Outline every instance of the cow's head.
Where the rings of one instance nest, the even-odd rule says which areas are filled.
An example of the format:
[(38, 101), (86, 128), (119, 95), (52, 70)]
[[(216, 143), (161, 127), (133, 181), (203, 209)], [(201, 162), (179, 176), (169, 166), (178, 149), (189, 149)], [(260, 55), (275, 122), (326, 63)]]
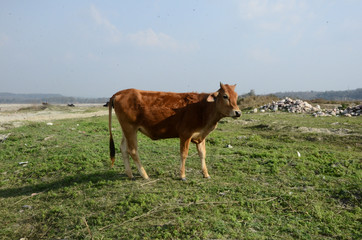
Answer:
[(238, 96), (235, 90), (236, 85), (232, 85), (224, 84), (220, 83), (220, 89), (216, 92), (212, 94), (211, 93), (207, 99), (208, 102), (215, 102), (217, 111), (224, 117), (232, 117), (236, 118), (241, 116), (241, 112), (237, 104), (237, 100)]

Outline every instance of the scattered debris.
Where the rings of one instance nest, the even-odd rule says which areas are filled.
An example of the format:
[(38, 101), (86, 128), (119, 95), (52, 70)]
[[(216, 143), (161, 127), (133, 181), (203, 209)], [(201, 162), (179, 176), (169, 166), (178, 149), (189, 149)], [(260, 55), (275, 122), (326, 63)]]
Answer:
[(6, 134), (0, 134), (0, 142), (3, 142), (12, 134), (10, 133)]
[(45, 138), (44, 137), (44, 141), (47, 141), (55, 137), (53, 136), (55, 135), (50, 135), (52, 136), (49, 136)]
[(229, 144), (228, 144), (224, 147), (227, 148), (231, 148), (229, 149), (233, 148), (233, 146)]
[(146, 183), (140, 185), (141, 187), (145, 185), (147, 185), (158, 181), (161, 179), (157, 179), (155, 180), (146, 182)]
[[(273, 101), (272, 103), (266, 104), (260, 107), (260, 112), (272, 111), (276, 112), (277, 111), (284, 111), (294, 113), (312, 113), (312, 115), (316, 117), (333, 116), (340, 116), (338, 115), (349, 117), (356, 116), (360, 116), (362, 109), (362, 105), (352, 106), (354, 107), (349, 107), (344, 110), (338, 108), (330, 109), (321, 109), (320, 105), (313, 106), (307, 102), (298, 99), (296, 100), (286, 97), (287, 98), (277, 101)], [(255, 113), (255, 108), (253, 112)]]
[(32, 209), (32, 206), (28, 205), (23, 205), (22, 208), (28, 209)]
[(49, 126), (53, 126), (53, 123), (49, 122), (45, 125)]
[(22, 201), (32, 197), (35, 196), (39, 195), (40, 194), (45, 192), (44, 190), (43, 192), (33, 193), (29, 196), (27, 196), (14, 203), (14, 205)]
[(230, 190), (223, 192), (219, 192), (220, 197), (221, 196), (224, 196), (228, 194), (230, 191)]
[(22, 165), (26, 166), (26, 165), (30, 162), (26, 161), (24, 162), (20, 162), (17, 164)]
[(349, 107), (344, 110), (338, 109), (332, 109), (321, 111), (312, 114), (316, 117), (325, 116), (336, 116), (340, 115), (348, 117), (356, 116), (360, 116), (361, 114), (362, 109), (362, 105), (356, 105), (358, 106)]
[(297, 151), (297, 154), (300, 159), (301, 155), (299, 151)]

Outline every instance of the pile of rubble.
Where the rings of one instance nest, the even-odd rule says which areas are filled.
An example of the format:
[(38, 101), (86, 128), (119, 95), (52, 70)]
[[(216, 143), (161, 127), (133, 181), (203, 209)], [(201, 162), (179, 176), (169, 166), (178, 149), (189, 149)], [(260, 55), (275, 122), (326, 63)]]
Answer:
[(340, 115), (348, 117), (356, 116), (360, 116), (361, 114), (362, 109), (362, 105), (356, 105), (358, 106), (349, 107), (344, 110), (336, 109), (329, 109), (322, 111), (315, 112), (314, 111), (313, 116), (317, 117), (322, 116), (335, 116)]
[[(320, 105), (313, 106), (307, 102), (298, 99), (296, 100), (287, 97), (287, 98), (261, 106), (260, 108), (260, 112), (271, 111), (284, 111), (294, 113), (312, 113), (314, 117), (323, 116), (332, 116), (343, 115), (348, 117), (355, 116), (360, 116), (362, 109), (362, 105), (358, 105), (353, 107), (349, 107), (345, 110), (335, 109), (321, 109)], [(257, 112), (257, 109), (254, 109), (253, 113)]]
[(349, 107), (341, 113), (344, 115), (347, 116), (347, 114), (351, 115), (352, 116), (360, 116), (362, 112), (362, 104), (352, 107)]
[(260, 111), (262, 112), (269, 111), (285, 111), (293, 113), (303, 113), (316, 112), (321, 110), (319, 105), (318, 104), (315, 108), (310, 104), (301, 100), (294, 100), (292, 99), (287, 97), (287, 98), (277, 101), (278, 102), (273, 101), (273, 102), (260, 107)]

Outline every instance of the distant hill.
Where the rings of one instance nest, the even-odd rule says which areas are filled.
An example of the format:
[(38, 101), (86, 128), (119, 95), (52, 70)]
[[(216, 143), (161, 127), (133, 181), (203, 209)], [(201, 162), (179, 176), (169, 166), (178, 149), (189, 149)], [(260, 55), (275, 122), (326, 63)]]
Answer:
[(296, 98), (306, 100), (318, 99), (333, 100), (340, 100), (349, 101), (362, 100), (362, 88), (359, 88), (354, 90), (334, 91), (316, 92), (318, 91), (297, 92), (280, 92), (274, 93), (272, 94), (280, 98), (288, 97), (292, 98)]
[(79, 103), (104, 103), (109, 100), (106, 98), (87, 98), (69, 97), (63, 96), (59, 94), (24, 94), (4, 93), (0, 93), (0, 103), (4, 104), (5, 103), (42, 103), (44, 102), (56, 104)]
[[(42, 103), (44, 102), (56, 104), (79, 103), (104, 103), (108, 101), (108, 98), (90, 98), (68, 97), (58, 94), (19, 94), (0, 92), (0, 103), (4, 104), (5, 103)], [(316, 91), (294, 92), (279, 92), (267, 95), (273, 95), (279, 98), (290, 97), (290, 98), (308, 100), (316, 99), (335, 100), (362, 101), (362, 87), (354, 90), (336, 91), (330, 91), (320, 92)], [(255, 96), (255, 91), (251, 89), (250, 93), (239, 96), (241, 98), (248, 96)]]

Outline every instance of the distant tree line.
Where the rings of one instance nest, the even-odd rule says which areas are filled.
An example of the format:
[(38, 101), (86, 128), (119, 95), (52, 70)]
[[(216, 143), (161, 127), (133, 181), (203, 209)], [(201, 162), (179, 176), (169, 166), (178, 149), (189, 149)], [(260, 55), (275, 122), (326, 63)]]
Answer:
[(272, 94), (280, 98), (288, 97), (292, 98), (296, 98), (306, 100), (320, 99), (331, 100), (353, 101), (358, 100), (362, 100), (362, 88), (359, 88), (354, 90), (336, 91), (331, 91), (319, 92), (315, 91), (297, 92), (280, 92), (274, 93)]
[(87, 98), (69, 97), (63, 96), (59, 94), (22, 94), (4, 93), (0, 93), (0, 103), (4, 104), (19, 103), (19, 104), (24, 103), (29, 103), (38, 104), (43, 103), (58, 104), (81, 103), (104, 103), (108, 101), (110, 99), (104, 98)]

